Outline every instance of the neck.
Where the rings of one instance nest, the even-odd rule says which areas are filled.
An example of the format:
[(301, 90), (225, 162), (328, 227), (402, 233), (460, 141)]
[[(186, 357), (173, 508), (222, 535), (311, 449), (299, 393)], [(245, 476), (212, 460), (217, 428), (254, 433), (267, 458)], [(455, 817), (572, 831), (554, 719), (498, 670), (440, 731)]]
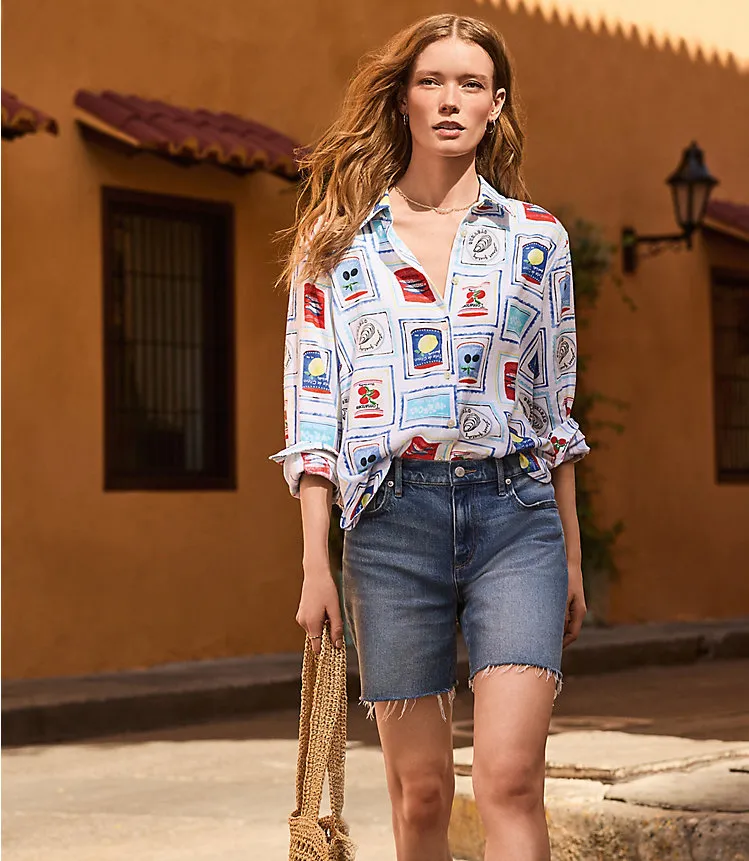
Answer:
[(457, 157), (453, 158), (436, 157), (431, 154), (425, 157), (418, 157), (415, 150), (406, 171), (396, 184), (409, 197), (427, 206), (445, 208), (464, 206), (477, 199), (479, 184), (474, 157), (466, 158)]

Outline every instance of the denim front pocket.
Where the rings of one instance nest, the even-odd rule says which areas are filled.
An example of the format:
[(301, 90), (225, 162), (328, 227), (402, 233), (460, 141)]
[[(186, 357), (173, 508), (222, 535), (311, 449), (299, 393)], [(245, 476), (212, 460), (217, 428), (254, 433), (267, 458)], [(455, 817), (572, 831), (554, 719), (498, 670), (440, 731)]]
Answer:
[(554, 486), (552, 482), (543, 483), (524, 473), (510, 475), (510, 494), (513, 500), (521, 509), (540, 509), (557, 508)]

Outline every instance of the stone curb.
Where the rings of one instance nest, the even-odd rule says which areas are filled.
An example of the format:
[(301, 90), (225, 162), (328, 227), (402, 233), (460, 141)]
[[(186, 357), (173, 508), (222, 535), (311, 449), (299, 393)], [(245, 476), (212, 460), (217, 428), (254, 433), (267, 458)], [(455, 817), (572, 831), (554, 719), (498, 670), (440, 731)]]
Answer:
[[(228, 719), (263, 711), (298, 707), (301, 654), (290, 654), (170, 664), (149, 669), (88, 676), (43, 679), (9, 680), (3, 683), (2, 722), (2, 745), (9, 746), (51, 743), (125, 732), (147, 731), (200, 722)], [(591, 674), (651, 665), (685, 664), (700, 660), (749, 658), (749, 618), (720, 621), (615, 626), (608, 628), (584, 628), (578, 640), (564, 651), (562, 669), (565, 674)], [(349, 695), (352, 700), (358, 699), (359, 686), (355, 652), (349, 649)], [(468, 664), (464, 648), (459, 651), (458, 679), (461, 689), (467, 686)]]

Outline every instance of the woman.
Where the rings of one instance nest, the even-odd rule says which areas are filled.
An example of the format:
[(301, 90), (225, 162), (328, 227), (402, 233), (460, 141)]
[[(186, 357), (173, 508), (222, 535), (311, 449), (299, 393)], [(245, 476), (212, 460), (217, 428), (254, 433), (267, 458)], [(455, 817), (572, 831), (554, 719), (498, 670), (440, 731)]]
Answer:
[(358, 651), (363, 700), (376, 717), (385, 759), (398, 861), (448, 860), (447, 832), (454, 790), (451, 730), (458, 625), (467, 643), (474, 703), (474, 789), (487, 838), (486, 859), (549, 859), (549, 845), (543, 806), (546, 739), (554, 700), (561, 687), (561, 650), (577, 637), (585, 613), (573, 464), (590, 451), (571, 413), (577, 356), (568, 233), (554, 216), (529, 202), (521, 173), (523, 138), (517, 115), (513, 74), (501, 36), (480, 20), (444, 14), (416, 22), (364, 62), (350, 84), (341, 114), (304, 160), (305, 177), (297, 223), (289, 231), (297, 240), (280, 280), (291, 283), (284, 380), (287, 448), (276, 454), (293, 495), (300, 498), (304, 541), (304, 581), (297, 619), (317, 649), (326, 617), (336, 646), (342, 647), (343, 626), (326, 548), (331, 502), (341, 505), (344, 534), (343, 579), (346, 613)]

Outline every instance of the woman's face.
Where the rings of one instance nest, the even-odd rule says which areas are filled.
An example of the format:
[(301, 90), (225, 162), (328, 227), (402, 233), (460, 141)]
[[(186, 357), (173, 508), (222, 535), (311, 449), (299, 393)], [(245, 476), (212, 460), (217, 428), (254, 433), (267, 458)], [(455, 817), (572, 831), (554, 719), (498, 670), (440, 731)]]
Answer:
[(475, 149), (485, 135), (487, 122), (498, 119), (506, 94), (506, 89), (493, 90), (493, 63), (486, 51), (477, 44), (454, 38), (444, 38), (430, 44), (419, 54), (414, 62), (405, 93), (399, 100), (400, 113), (407, 113), (414, 145), (445, 155), (462, 155)]

